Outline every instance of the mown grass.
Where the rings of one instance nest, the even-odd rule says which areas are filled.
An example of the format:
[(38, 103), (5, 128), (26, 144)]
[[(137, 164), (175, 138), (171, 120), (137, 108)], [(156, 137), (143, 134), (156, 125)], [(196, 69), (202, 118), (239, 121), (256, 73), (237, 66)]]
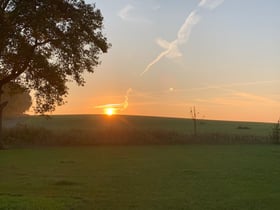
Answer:
[(4, 150), (0, 151), (0, 209), (22, 210), (53, 209), (63, 210), (74, 209), (123, 209), (161, 209), (185, 209), (196, 210), (215, 209), (219, 210), (228, 209), (247, 210), (268, 209), (273, 210), (279, 209), (280, 184), (280, 147), (276, 145), (217, 145), (213, 146), (207, 145), (183, 145), (179, 146), (148, 146), (80, 147), (18, 149)]

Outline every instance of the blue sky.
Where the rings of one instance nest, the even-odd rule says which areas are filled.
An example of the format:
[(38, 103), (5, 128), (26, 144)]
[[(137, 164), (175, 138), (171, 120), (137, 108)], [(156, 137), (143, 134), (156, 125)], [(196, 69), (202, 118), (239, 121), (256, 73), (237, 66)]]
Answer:
[(86, 75), (86, 87), (77, 87), (73, 84), (70, 85), (70, 94), (68, 98), (68, 104), (58, 108), (55, 113), (71, 114), (78, 113), (103, 113), (102, 107), (113, 103), (118, 114), (127, 114), (184, 117), (190, 117), (189, 111), (191, 106), (196, 106), (203, 118), (214, 119), (257, 121), (276, 121), (280, 116), (280, 16), (279, 12), (280, 1), (274, 0), (187, 0), (87, 0), (88, 4), (96, 2), (96, 6), (100, 9), (104, 17), (105, 33), (112, 44), (110, 51), (101, 57), (102, 63), (93, 75)]

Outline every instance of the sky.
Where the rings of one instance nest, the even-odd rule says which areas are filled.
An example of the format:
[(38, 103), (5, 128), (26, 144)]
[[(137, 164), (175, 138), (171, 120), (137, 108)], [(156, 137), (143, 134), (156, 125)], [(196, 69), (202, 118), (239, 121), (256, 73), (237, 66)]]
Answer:
[(102, 63), (95, 70), (94, 74), (85, 74), (86, 83), (85, 87), (78, 87), (73, 83), (69, 84), (69, 94), (67, 98), (67, 104), (57, 108), (53, 114), (103, 114), (105, 109), (111, 108), (116, 114), (157, 116), (191, 118), (190, 109), (195, 106), (198, 113), (198, 118), (205, 119), (244, 121), (276, 122), (280, 116), (280, 16), (279, 12), (280, 0), (172, 0), (86, 0), (87, 3), (96, 3), (96, 7), (100, 9), (104, 17), (104, 32), (112, 46), (108, 52), (100, 57)]

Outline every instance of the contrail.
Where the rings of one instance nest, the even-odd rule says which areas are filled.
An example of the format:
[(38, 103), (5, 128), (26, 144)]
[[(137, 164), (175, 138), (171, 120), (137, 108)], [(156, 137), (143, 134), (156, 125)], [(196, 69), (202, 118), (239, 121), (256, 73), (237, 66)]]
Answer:
[(223, 0), (201, 0), (198, 6), (201, 7), (202, 7), (212, 10), (219, 6), (220, 5), (225, 1)]
[(128, 105), (129, 105), (128, 103), (128, 99), (129, 95), (132, 91), (132, 88), (129, 88), (126, 92), (125, 99), (123, 103), (109, 104), (99, 105), (94, 107), (94, 108), (101, 109), (112, 108), (118, 111), (125, 111), (123, 110), (127, 109)]
[(198, 14), (199, 9), (202, 8), (208, 9), (210, 10), (214, 9), (224, 2), (224, 0), (201, 0), (197, 7), (197, 9), (193, 10), (186, 18), (184, 23), (180, 28), (177, 34), (177, 38), (174, 41), (170, 42), (167, 41), (162, 39), (157, 39), (157, 41), (158, 45), (165, 49), (165, 51), (161, 52), (153, 61), (149, 63), (145, 69), (139, 76), (143, 76), (146, 72), (150, 70), (151, 67), (157, 63), (164, 57), (172, 58), (179, 57), (182, 55), (179, 51), (178, 49), (179, 45), (181, 45), (187, 42), (189, 38), (193, 28), (196, 24), (198, 24), (201, 18)]
[(158, 55), (156, 59), (154, 59), (151, 63), (147, 65), (146, 69), (139, 75), (142, 76), (148, 71), (149, 71), (150, 68), (159, 61), (161, 60), (161, 58), (168, 54), (170, 50), (170, 48), (168, 49), (160, 54), (161, 55)]
[(121, 110), (119, 111), (125, 111), (123, 110), (127, 109), (128, 105), (128, 97), (131, 92), (132, 92), (132, 88), (130, 88), (126, 91), (125, 100), (122, 105), (123, 105)]
[(177, 34), (177, 39), (176, 39), (170, 43), (168, 41), (161, 39), (157, 39), (157, 43), (162, 47), (167, 49), (161, 53), (149, 64), (147, 66), (140, 76), (143, 76), (146, 72), (150, 70), (150, 68), (158, 62), (165, 56), (169, 57), (170, 58), (178, 57), (182, 56), (178, 49), (178, 46), (188, 41), (191, 31), (194, 25), (196, 25), (199, 21), (200, 17), (195, 13), (197, 13), (196, 11), (192, 11), (188, 16), (185, 21), (183, 25), (180, 28)]

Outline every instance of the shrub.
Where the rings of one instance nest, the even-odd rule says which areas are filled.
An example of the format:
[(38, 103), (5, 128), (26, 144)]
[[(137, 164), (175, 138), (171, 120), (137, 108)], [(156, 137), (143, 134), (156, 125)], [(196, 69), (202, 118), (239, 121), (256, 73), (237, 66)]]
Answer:
[(280, 118), (277, 123), (273, 126), (272, 131), (272, 137), (273, 143), (279, 144), (280, 142), (279, 143), (280, 137)]

